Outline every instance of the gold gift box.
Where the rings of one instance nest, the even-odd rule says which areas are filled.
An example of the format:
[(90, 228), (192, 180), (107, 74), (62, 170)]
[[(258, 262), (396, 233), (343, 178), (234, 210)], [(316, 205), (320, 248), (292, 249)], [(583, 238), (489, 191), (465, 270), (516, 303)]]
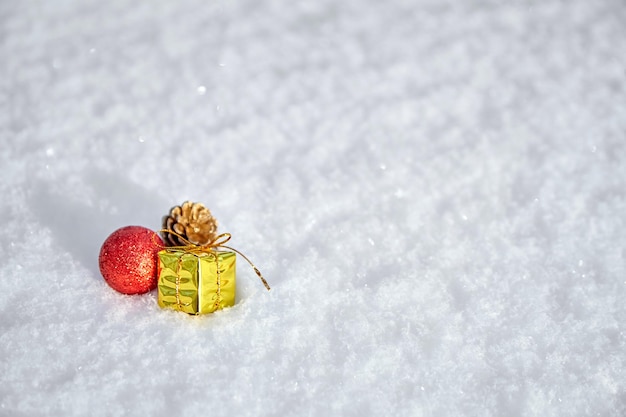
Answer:
[(210, 313), (234, 305), (236, 288), (236, 254), (231, 251), (212, 250), (202, 251), (189, 251), (178, 249), (166, 249), (159, 252), (158, 303), (160, 307), (173, 309), (196, 315)]

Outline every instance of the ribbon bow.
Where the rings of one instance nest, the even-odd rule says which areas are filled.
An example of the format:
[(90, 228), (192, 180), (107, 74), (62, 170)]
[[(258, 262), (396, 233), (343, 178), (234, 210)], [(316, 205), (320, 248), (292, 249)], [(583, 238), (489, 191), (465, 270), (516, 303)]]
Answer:
[(230, 250), (237, 253), (245, 259), (253, 269), (262, 282), (265, 287), (269, 292), (270, 286), (262, 275), (258, 268), (251, 262), (249, 258), (239, 251), (229, 246), (223, 245), (231, 239), (231, 233), (223, 233), (219, 235), (209, 243), (204, 245), (197, 245), (191, 242), (187, 239), (179, 234), (168, 229), (163, 229), (159, 231), (175, 235), (187, 245), (181, 246), (174, 246), (166, 247), (165, 249), (183, 250), (184, 251), (194, 253), (199, 253), (203, 252), (208, 253), (212, 253), (215, 249), (219, 249), (221, 248)]

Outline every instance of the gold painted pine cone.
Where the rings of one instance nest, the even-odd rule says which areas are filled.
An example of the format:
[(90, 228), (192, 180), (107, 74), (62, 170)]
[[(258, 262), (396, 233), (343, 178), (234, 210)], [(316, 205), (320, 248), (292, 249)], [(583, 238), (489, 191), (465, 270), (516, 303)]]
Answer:
[[(162, 228), (176, 233), (192, 243), (198, 245), (205, 245), (211, 242), (216, 238), (217, 226), (217, 221), (206, 207), (200, 203), (194, 203), (188, 201), (179, 206), (172, 207), (168, 215), (163, 217)], [(161, 232), (164, 241), (167, 246), (183, 246), (188, 244), (177, 236), (167, 232)]]

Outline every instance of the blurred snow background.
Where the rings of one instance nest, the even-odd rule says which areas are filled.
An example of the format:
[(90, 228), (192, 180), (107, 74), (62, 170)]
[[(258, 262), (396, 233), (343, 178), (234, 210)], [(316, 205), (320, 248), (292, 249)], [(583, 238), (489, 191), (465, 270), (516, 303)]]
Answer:
[[(566, 1), (211, 1), (144, 2), (91, 0), (0, 2), (0, 225), (0, 416), (206, 415), (219, 416), (333, 415), (456, 416), (622, 416), (626, 414), (626, 246), (626, 5), (622, 0)], [(187, 199), (206, 203), (234, 239), (232, 244), (253, 258), (274, 288), (269, 294), (240, 259), (237, 306), (211, 316), (194, 317), (158, 309), (154, 295), (122, 296), (105, 285), (96, 266), (101, 242), (118, 227), (137, 223), (157, 230), (167, 209)]]

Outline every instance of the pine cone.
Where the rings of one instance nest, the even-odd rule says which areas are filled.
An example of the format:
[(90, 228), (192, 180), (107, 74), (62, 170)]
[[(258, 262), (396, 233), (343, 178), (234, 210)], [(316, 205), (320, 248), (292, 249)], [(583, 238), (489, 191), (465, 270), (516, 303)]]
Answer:
[[(163, 224), (162, 228), (176, 233), (192, 243), (198, 245), (205, 245), (211, 242), (216, 238), (217, 226), (217, 222), (208, 209), (202, 203), (194, 203), (187, 201), (180, 206), (176, 206), (171, 209), (169, 215), (163, 217)], [(167, 246), (183, 246), (188, 244), (175, 235), (167, 232), (160, 232)]]

